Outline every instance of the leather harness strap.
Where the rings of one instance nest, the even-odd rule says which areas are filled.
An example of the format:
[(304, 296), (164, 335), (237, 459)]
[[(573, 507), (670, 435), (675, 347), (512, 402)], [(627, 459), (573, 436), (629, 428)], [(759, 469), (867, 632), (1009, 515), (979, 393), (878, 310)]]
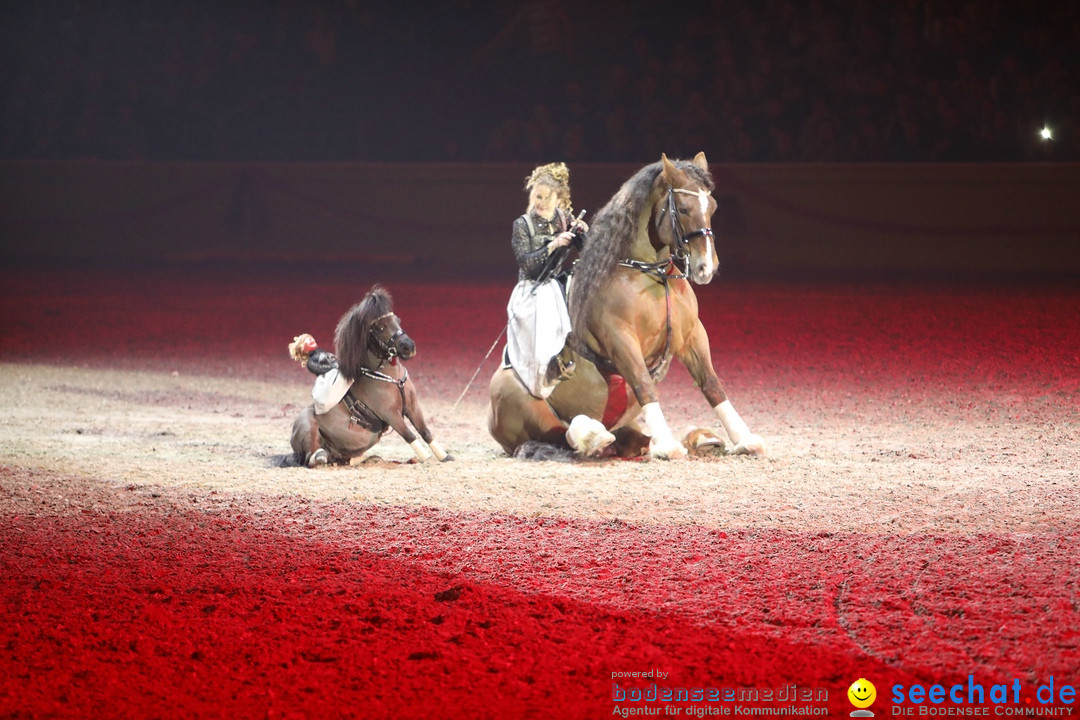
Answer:
[(383, 434), (389, 429), (389, 425), (373, 410), (366, 403), (353, 396), (351, 389), (342, 399), (349, 413), (350, 426), (355, 425), (371, 432)]
[[(665, 293), (666, 319), (666, 329), (664, 350), (656, 363), (648, 369), (649, 375), (655, 379), (656, 375), (670, 360), (670, 349), (673, 335), (670, 279), (686, 279), (685, 273), (677, 271), (674, 261), (670, 259), (656, 263), (646, 263), (641, 261), (629, 260), (620, 261), (618, 265), (636, 270), (654, 278), (663, 285)], [(611, 360), (601, 356), (593, 350), (572, 331), (566, 341), (576, 353), (593, 363), (601, 371), (608, 374), (618, 374), (618, 370)]]
[[(377, 413), (361, 400), (353, 395), (351, 388), (346, 394), (343, 399), (350, 414), (350, 424), (355, 424), (370, 431), (384, 433), (390, 427)], [(361, 367), (360, 373), (363, 377), (396, 385), (399, 391), (401, 402), (401, 415), (405, 418), (406, 408), (406, 399), (405, 386), (409, 378), (408, 369), (403, 367), (404, 374), (400, 379), (396, 379), (382, 372)]]

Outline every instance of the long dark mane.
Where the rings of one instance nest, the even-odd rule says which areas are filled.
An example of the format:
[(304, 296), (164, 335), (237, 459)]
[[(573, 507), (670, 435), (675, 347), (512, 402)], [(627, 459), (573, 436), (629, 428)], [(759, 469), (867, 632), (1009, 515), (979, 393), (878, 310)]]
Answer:
[[(624, 183), (620, 189), (598, 213), (590, 227), (588, 238), (579, 260), (575, 265), (569, 300), (569, 306), (573, 327), (581, 327), (592, 301), (597, 298), (597, 292), (615, 269), (619, 261), (627, 259), (642, 220), (642, 215), (663, 165), (659, 161), (642, 168)], [(671, 160), (675, 166), (704, 188), (712, 190), (714, 186), (710, 173), (689, 161)]]
[(335, 330), (335, 352), (338, 358), (340, 371), (348, 378), (353, 379), (360, 377), (368, 352), (368, 342), (372, 324), (375, 320), (392, 311), (392, 299), (388, 291), (376, 283), (361, 301), (352, 306), (340, 319)]

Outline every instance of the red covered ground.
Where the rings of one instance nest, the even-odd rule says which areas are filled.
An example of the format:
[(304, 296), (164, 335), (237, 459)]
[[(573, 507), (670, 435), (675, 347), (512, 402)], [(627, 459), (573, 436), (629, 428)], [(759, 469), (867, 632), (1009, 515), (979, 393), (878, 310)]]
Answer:
[[(5, 458), (0, 477), (9, 510), (0, 521), (0, 717), (606, 717), (625, 705), (612, 701), (613, 686), (827, 688), (830, 715), (851, 712), (845, 689), (860, 676), (876, 680), (878, 716), (888, 714), (891, 686), (976, 681), (986, 684), (1022, 682), (1026, 708), (1041, 683), (1080, 685), (1079, 533), (929, 533), (903, 537), (866, 533), (655, 525), (407, 507), (378, 507), (287, 498), (194, 496), (166, 488), (124, 487), (28, 470)], [(1078, 294), (1062, 288), (800, 287), (769, 284), (716, 289), (703, 299), (719, 364), (739, 380), (841, 393), (881, 385), (872, 395), (894, 403), (918, 383), (941, 389), (941, 404), (963, 403), (965, 381), (1005, 394), (1019, 381), (1029, 402), (1016, 409), (1018, 421), (1046, 406), (1075, 400), (1080, 380)], [(160, 369), (278, 379), (296, 371), (280, 361), (282, 333), (306, 328), (328, 339), (336, 314), (369, 283), (341, 279), (325, 284), (315, 309), (308, 283), (282, 290), (282, 278), (108, 274), (6, 277), (3, 361)], [(433, 362), (426, 371), (457, 395), (499, 328), (506, 286), (391, 283), (410, 332)], [(724, 703), (671, 704), (683, 717)], [(612, 675), (656, 669), (668, 674), (664, 681)]]

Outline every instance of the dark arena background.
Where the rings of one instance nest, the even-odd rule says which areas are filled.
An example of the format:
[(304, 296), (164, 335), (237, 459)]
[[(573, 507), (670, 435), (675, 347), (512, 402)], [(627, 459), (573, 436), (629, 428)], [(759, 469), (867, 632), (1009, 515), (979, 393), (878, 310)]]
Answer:
[[(255, 1), (213, 3), (62, 0), (4, 5), (0, 27), (0, 238), (0, 718), (583, 718), (640, 715), (848, 715), (863, 705), (876, 716), (1075, 716), (1080, 663), (1080, 7), (1076, 3), (932, 0), (887, 3), (777, 0), (679, 3), (446, 0), (401, 3)], [(516, 270), (509, 243), (511, 223), (525, 208), (524, 178), (536, 163), (568, 162), (575, 206), (592, 216), (641, 165), (705, 152), (714, 179), (721, 272), (697, 293), (716, 368), (739, 412), (768, 445), (768, 455), (534, 463), (507, 457), (486, 432), (487, 392)], [(385, 285), (419, 353), (408, 366), (433, 430), (455, 461), (418, 463), (402, 438), (389, 433), (362, 462), (309, 470), (290, 462), (289, 427), (309, 401), (312, 376), (287, 356), (286, 345), (304, 331), (329, 346), (337, 319), (376, 282)], [(660, 384), (661, 405), (676, 434), (717, 421), (681, 365)], [(847, 692), (859, 680), (877, 688), (868, 704)]]

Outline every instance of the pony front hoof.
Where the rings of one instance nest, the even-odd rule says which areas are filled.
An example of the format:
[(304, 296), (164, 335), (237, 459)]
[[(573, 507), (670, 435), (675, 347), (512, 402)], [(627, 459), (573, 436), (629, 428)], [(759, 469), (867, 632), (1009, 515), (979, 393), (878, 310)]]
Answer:
[(313, 469), (318, 467), (327, 465), (329, 461), (328, 453), (325, 449), (319, 448), (308, 456), (306, 464), (308, 468)]
[(440, 462), (451, 462), (455, 460), (455, 457), (449, 454), (448, 454), (441, 458)]
[(680, 443), (674, 440), (670, 443), (658, 443), (654, 441), (650, 445), (650, 456), (655, 459), (668, 460), (678, 460), (686, 457), (687, 451), (685, 447)]
[(766, 446), (764, 441), (759, 435), (750, 435), (745, 438), (736, 445), (732, 453), (738, 455), (762, 456), (766, 456)]
[(571, 448), (585, 456), (596, 455), (616, 441), (616, 437), (606, 429), (602, 423), (585, 415), (578, 415), (571, 422), (566, 434), (566, 439)]

